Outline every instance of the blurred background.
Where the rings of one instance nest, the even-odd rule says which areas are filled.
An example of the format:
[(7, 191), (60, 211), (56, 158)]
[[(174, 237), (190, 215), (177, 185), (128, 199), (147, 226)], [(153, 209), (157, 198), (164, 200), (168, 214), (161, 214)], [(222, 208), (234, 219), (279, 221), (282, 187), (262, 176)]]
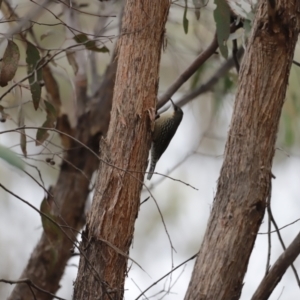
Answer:
[[(233, 67), (212, 86), (209, 91), (196, 97), (183, 106), (184, 118), (171, 144), (158, 163), (155, 170), (172, 178), (154, 175), (151, 181), (144, 180), (156, 201), (150, 198), (142, 204), (135, 227), (135, 233), (130, 256), (142, 266), (143, 270), (129, 261), (130, 270), (126, 283), (125, 299), (136, 299), (142, 292), (175, 267), (192, 257), (199, 250), (216, 191), (216, 184), (222, 163), (225, 144), (233, 107), (238, 77), (237, 70)], [(293, 64), (281, 119), (272, 171), (276, 178), (272, 183), (272, 211), (279, 227), (290, 225), (280, 231), (287, 246), (298, 233), (300, 228), (300, 153), (299, 149), (300, 135), (299, 115), (300, 111), (299, 90), (300, 68)], [(27, 129), (26, 134), (33, 139), (27, 138), (27, 158), (24, 158), (20, 146), (20, 134), (16, 132), (2, 132), (19, 127), (21, 114), (26, 126), (41, 126), (47, 116), (43, 109), (34, 110), (27, 81), (20, 87), (15, 88), (2, 99), (0, 104), (5, 110), (5, 122), (0, 123), (0, 144), (16, 152), (26, 163), (26, 171), (46, 188), (56, 183), (61, 161), (62, 149), (59, 136), (52, 131), (43, 146), (35, 146), (36, 129)], [(202, 8), (197, 10), (196, 1), (172, 1), (165, 36), (165, 47), (161, 59), (159, 94), (163, 94), (174, 81), (210, 43), (215, 33), (215, 23), (213, 17), (214, 6), (213, 1), (198, 1)], [(0, 188), (0, 278), (17, 280), (26, 264), (42, 232), (41, 219), (37, 212)], [(76, 4), (81, 30), (90, 34), (97, 28), (102, 38), (100, 43), (109, 49), (111, 53), (92, 53), (82, 48), (77, 49), (85, 54), (87, 75), (90, 83), (95, 66), (99, 76), (99, 81), (111, 59), (114, 47), (118, 37), (118, 28), (122, 5), (122, 1), (110, 1), (106, 2), (77, 0)], [(58, 1), (48, 6), (51, 12), (44, 10), (34, 17), (32, 28), (41, 46), (46, 49), (62, 49), (75, 43), (66, 33), (66, 26), (62, 24), (57, 26), (41, 25), (59, 23), (55, 15), (66, 22), (66, 17), (62, 14), (63, 4)], [(39, 209), (46, 192), (32, 178), (0, 159), (0, 183)], [(265, 274), (268, 249), (267, 214), (258, 235), (249, 264), (241, 299), (250, 299)], [(195, 260), (190, 260), (151, 288), (139, 299), (183, 299), (188, 285)], [(55, 58), (51, 68), (58, 83), (62, 102), (62, 110), (74, 122), (77, 104), (74, 83), (74, 71), (64, 52)], [(210, 79), (226, 60), (217, 52), (201, 66), (194, 76), (183, 85), (173, 98), (175, 102)], [(269, 299), (300, 299), (300, 289), (290, 267)], [(76, 278), (79, 256), (75, 256), (68, 262), (58, 295), (66, 299), (72, 299), (73, 282)], [(26, 53), (17, 37), (14, 42), (19, 46), (21, 55), (15, 79), (0, 90), (1, 95), (17, 81), (26, 76)], [(38, 5), (30, 0), (10, 1), (11, 6), (19, 17), (25, 16)], [(272, 233), (271, 265), (283, 251), (276, 233)], [(0, 299), (6, 299), (14, 287), (0, 282)], [(237, 34), (239, 48), (244, 46), (250, 31), (240, 30)], [(11, 28), (2, 11), (1, 34), (7, 32)], [(145, 188), (141, 195), (141, 202), (149, 197), (149, 193)], [(0, 44), (1, 58), (6, 48), (6, 41)], [(299, 47), (297, 46), (295, 60), (300, 61)], [(188, 20), (188, 31), (183, 27), (184, 20)], [(97, 14), (117, 17), (98, 18)], [(299, 258), (295, 263), (297, 271), (300, 267)], [(233, 44), (228, 41), (229, 55)], [(49, 164), (46, 159), (51, 159), (56, 164)], [(92, 191), (88, 200), (92, 200)]]

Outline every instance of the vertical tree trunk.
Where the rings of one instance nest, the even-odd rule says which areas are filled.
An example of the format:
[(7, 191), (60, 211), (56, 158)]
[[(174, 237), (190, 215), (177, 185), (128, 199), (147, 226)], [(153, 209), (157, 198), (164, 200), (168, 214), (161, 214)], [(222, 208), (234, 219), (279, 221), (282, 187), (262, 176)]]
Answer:
[(244, 276), (260, 224), (263, 218), (266, 204), (266, 199), (270, 191), (271, 171), (277, 131), (282, 107), (284, 102), (291, 64), (299, 31), (299, 1), (293, 0), (266, 1), (259, 1), (251, 37), (241, 66), (239, 87), (237, 92), (233, 115), (225, 151), (224, 161), (218, 182), (217, 192), (205, 235), (194, 269), (185, 299), (209, 299), (213, 300), (230, 299), (239, 299), (242, 289)]
[[(86, 200), (90, 192), (90, 181), (93, 174), (97, 169), (98, 159), (90, 151), (78, 144), (78, 142), (70, 139), (62, 134), (61, 138), (65, 148), (64, 156), (64, 160), (61, 165), (58, 179), (56, 185), (50, 189), (54, 199), (55, 203), (52, 201), (52, 197), (48, 194), (48, 203), (52, 202), (52, 214), (59, 216), (59, 223), (65, 226), (66, 224), (71, 228), (77, 231), (69, 230), (63, 226), (64, 231), (68, 233), (69, 239), (66, 235), (62, 234), (61, 239), (54, 245), (44, 232), (32, 253), (30, 258), (19, 279), (29, 278), (36, 285), (51, 293), (55, 294), (60, 287), (60, 281), (64, 273), (67, 262), (70, 258), (73, 247), (76, 240), (76, 232), (82, 229), (84, 223), (84, 211)], [(99, 148), (99, 136), (105, 136), (107, 131), (112, 99), (112, 93), (115, 81), (116, 65), (117, 60), (114, 54), (113, 60), (107, 69), (104, 75), (97, 94), (91, 102), (90, 112), (84, 112), (79, 118), (76, 128), (71, 130), (68, 123), (66, 115), (62, 115), (58, 120), (58, 124), (57, 129), (65, 133), (70, 134), (77, 140), (86, 145), (93, 151), (97, 152)], [(32, 300), (32, 292), (26, 284), (17, 284), (14, 288), (8, 300)], [(87, 87), (83, 84), (77, 86), (77, 93), (76, 97), (78, 101), (83, 101), (87, 97), (85, 93)], [(54, 298), (49, 294), (35, 290), (36, 298), (40, 300), (49, 300)]]
[(138, 213), (140, 196), (147, 159), (151, 141), (150, 128), (151, 111), (155, 106), (158, 82), (160, 56), (165, 24), (170, 4), (168, 0), (146, 0), (142, 1), (126, 0), (121, 35), (119, 42), (119, 56), (110, 125), (106, 139), (101, 140), (101, 159), (96, 190), (86, 229), (83, 234), (81, 248), (84, 254), (81, 258), (74, 291), (74, 299), (123, 299), (125, 277), (127, 269), (127, 256), (132, 239), (134, 227), (134, 223)]

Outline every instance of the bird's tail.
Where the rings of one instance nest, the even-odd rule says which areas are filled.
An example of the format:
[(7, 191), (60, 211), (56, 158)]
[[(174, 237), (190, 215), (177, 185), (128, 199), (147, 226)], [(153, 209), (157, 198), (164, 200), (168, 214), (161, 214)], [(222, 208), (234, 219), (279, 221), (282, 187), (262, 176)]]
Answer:
[(153, 173), (155, 169), (156, 164), (153, 160), (152, 158), (151, 161), (150, 167), (147, 177), (147, 178), (149, 181), (152, 177)]

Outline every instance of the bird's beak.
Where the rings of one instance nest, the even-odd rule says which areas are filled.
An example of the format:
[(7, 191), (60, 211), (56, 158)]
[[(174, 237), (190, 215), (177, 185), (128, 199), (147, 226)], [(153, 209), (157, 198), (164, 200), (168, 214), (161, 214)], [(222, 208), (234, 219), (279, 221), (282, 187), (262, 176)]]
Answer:
[(170, 100), (174, 109), (175, 109), (175, 105), (171, 98), (170, 99)]

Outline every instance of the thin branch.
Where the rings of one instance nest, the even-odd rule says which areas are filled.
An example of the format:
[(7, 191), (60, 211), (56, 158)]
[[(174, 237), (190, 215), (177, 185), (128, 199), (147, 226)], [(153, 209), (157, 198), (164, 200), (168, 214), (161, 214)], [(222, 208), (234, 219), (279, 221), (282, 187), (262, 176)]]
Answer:
[[(278, 231), (282, 231), (281, 230), (286, 228), (300, 221), (300, 218), (297, 219), (292, 222), (288, 223), (288, 224), (281, 227), (276, 230), (270, 231), (270, 233), (277, 233)], [(261, 235), (269, 234), (269, 232), (263, 232), (261, 233), (257, 233)]]
[[(210, 118), (210, 120), (205, 130), (202, 132), (201, 137), (197, 146), (183, 157), (181, 160), (182, 161), (177, 162), (171, 169), (167, 170), (167, 174), (169, 174), (173, 172), (175, 170), (181, 165), (188, 159), (194, 155), (197, 154), (197, 150), (200, 147), (203, 140), (206, 135), (207, 131), (210, 129), (214, 119), (214, 114), (212, 114)], [(155, 172), (155, 174), (158, 174), (163, 176), (158, 180), (150, 185), (149, 188), (151, 189), (156, 185), (160, 184), (165, 178), (168, 178), (172, 180), (177, 181), (177, 179), (175, 179), (164, 174), (162, 174)], [(189, 184), (182, 182), (183, 183), (197, 190), (199, 190)]]
[[(279, 228), (276, 222), (272, 212), (271, 207), (267, 207), (267, 210), (270, 217), (271, 221), (273, 224), (276, 230), (278, 237), (283, 249), (286, 250), (286, 248), (284, 242), (280, 233)], [(296, 269), (292, 263), (291, 266), (291, 267), (294, 273), (298, 286), (300, 287), (300, 280)], [(299, 250), (300, 252), (300, 249)]]
[(167, 90), (163, 95), (158, 98), (158, 102), (157, 106), (158, 110), (160, 108), (169, 101), (169, 100), (182, 85), (194, 74), (203, 63), (215, 53), (218, 47), (217, 37), (215, 33), (213, 40), (210, 45), (201, 53), (199, 55), (193, 62), (175, 81)]
[(139, 295), (138, 296), (138, 297), (134, 299), (137, 300), (143, 296), (144, 295), (146, 297), (144, 294), (150, 289), (162, 280), (172, 273), (177, 269), (191, 260), (192, 260), (197, 257), (198, 253), (197, 253), (195, 254), (191, 257), (172, 269), (172, 270), (167, 273), (152, 284)]
[[(43, 289), (39, 287), (30, 280), (31, 279), (26, 278), (25, 279), (13, 280), (0, 279), (0, 282), (11, 284), (27, 284), (31, 291), (33, 292), (32, 289), (32, 287), (39, 291), (44, 293), (56, 299), (63, 300), (67, 300), (64, 298), (59, 297), (54, 294), (51, 293), (46, 290)], [(36, 299), (35, 295), (34, 294), (34, 299)]]
[[(195, 187), (190, 184), (183, 181), (169, 176), (158, 172), (153, 172), (153, 174), (159, 175), (165, 178), (167, 178), (173, 181), (179, 182), (187, 186), (192, 188), (193, 189), (198, 191), (199, 189)], [(172, 168), (170, 172), (172, 171), (182, 163), (182, 160), (179, 164)], [(187, 158), (191, 155), (187, 155), (189, 156), (185, 158)], [(146, 173), (148, 173), (147, 171)]]
[[(132, 174), (131, 175), (132, 172), (141, 173), (137, 171), (132, 171), (123, 169), (112, 164), (100, 158), (98, 154), (95, 152), (89, 147), (74, 137), (55, 128), (40, 127), (38, 128), (46, 129), (44, 130), (54, 131), (66, 136), (75, 141), (82, 146), (92, 153), (99, 161), (101, 161), (105, 164), (116, 169), (124, 172), (127, 173), (136, 180), (138, 180), (146, 189), (154, 201), (159, 213), (169, 241), (171, 249), (172, 265), (173, 267), (173, 251), (177, 252), (176, 251), (174, 247), (165, 222), (161, 211), (157, 202), (155, 198), (148, 187), (145, 184), (145, 183)], [(38, 127), (30, 126), (24, 126), (10, 130), (0, 131), (0, 134), (17, 131), (23, 128), (32, 129), (37, 129)], [(5, 188), (0, 183), (0, 187), (1, 187), (15, 196), (19, 199), (26, 203), (27, 203), (32, 207), (39, 212), (39, 210), (37, 209), (25, 200), (14, 194), (10, 191)], [(53, 221), (51, 218), (47, 217), (47, 219), (51, 219), (53, 223)], [(82, 252), (82, 255), (86, 258), (84, 254)], [(68, 236), (67, 234), (66, 236), (71, 240)], [(61, 228), (60, 226), (60, 229), (64, 232)], [(97, 274), (99, 277), (98, 273)]]
[(79, 251), (80, 253), (86, 260), (91, 269), (92, 270), (93, 270), (97, 278), (99, 279), (100, 283), (104, 285), (104, 286), (108, 286), (108, 284), (102, 280), (101, 280), (100, 276), (95, 268), (89, 261), (83, 251), (81, 251), (81, 250), (66, 232), (66, 231), (62, 229), (62, 226), (55, 221), (46, 214), (42, 212), (34, 206), (24, 199), (14, 193), (8, 189), (0, 183), (0, 188), (1, 188), (13, 196), (21, 201), (26, 204), (37, 212), (48, 220), (53, 224), (55, 224), (71, 242)]
[(296, 259), (300, 252), (300, 231), (298, 234), (290, 245), (279, 257), (275, 263), (271, 268), (268, 274), (264, 277), (256, 291), (251, 299), (252, 300), (267, 300), (285, 273), (288, 268)]
[[(5, 39), (10, 39), (13, 35), (20, 32), (22, 28), (30, 22), (30, 20), (35, 18), (40, 14), (42, 10), (48, 6), (52, 1), (48, 0), (44, 0), (42, 3), (35, 7), (35, 9), (31, 9), (27, 15), (26, 15), (18, 21), (17, 25), (11, 29), (5, 34), (3, 35), (7, 38)], [(1, 40), (0, 41), (0, 45), (5, 40), (3, 39)]]
[[(201, 94), (205, 93), (212, 90), (212, 87), (217, 83), (219, 79), (225, 75), (234, 65), (234, 60), (232, 56), (231, 58), (224, 62), (219, 68), (211, 77), (207, 82), (201, 85), (192, 91), (184, 95), (177, 103), (180, 107), (184, 106), (185, 105), (192, 100)], [(240, 59), (244, 52), (244, 48), (240, 47), (237, 53), (237, 58)]]
[(294, 60), (293, 59), (293, 64), (297, 65), (296, 66), (300, 67), (300, 63)]
[[(142, 291), (142, 290), (134, 280), (134, 279), (131, 278), (131, 279), (134, 284), (139, 290), (141, 293)], [(145, 295), (144, 294), (145, 299), (148, 300), (150, 299)]]
[(114, 245), (108, 241), (103, 239), (100, 237), (99, 236), (99, 240), (107, 245), (112, 248), (116, 252), (121, 255), (135, 263), (138, 267), (146, 273), (147, 273), (141, 266), (141, 265), (137, 263), (137, 262), (124, 252), (122, 251)]
[[(65, 136), (73, 140), (82, 146), (90, 152), (100, 161), (107, 165), (116, 169), (124, 172), (127, 173), (141, 173), (141, 171), (130, 170), (126, 170), (117, 166), (114, 165), (108, 162), (103, 159), (101, 159), (99, 155), (89, 147), (74, 137), (70, 135), (55, 128), (46, 127), (26, 126), (17, 127), (17, 128), (1, 131), (0, 130), (0, 134), (2, 134), (10, 132), (15, 132), (24, 129), (43, 129), (49, 131), (53, 131)], [(177, 179), (175, 179), (165, 175), (157, 173), (158, 174), (166, 177), (172, 180), (179, 182), (196, 190), (198, 190), (197, 188), (187, 183)], [(66, 159), (62, 158), (58, 155), (56, 155), (65, 161), (68, 162)], [(76, 167), (72, 165), (75, 169)], [(33, 139), (33, 138), (29, 136), (29, 137)], [(130, 175), (133, 176), (132, 174)]]
[[(39, 64), (31, 73), (21, 79), (17, 82), (10, 86), (0, 97), (0, 101), (10, 92), (17, 86), (21, 83), (23, 82), (30, 77), (34, 75), (37, 71), (41, 69), (54, 59), (54, 57), (55, 57), (62, 53), (67, 51), (69, 49), (74, 48), (87, 43), (88, 42), (84, 42), (82, 43), (78, 43), (59, 50), (50, 57), (48, 59), (46, 54), (46, 56), (41, 58), (39, 62), (43, 61), (43, 63)], [(1, 45), (1, 40), (0, 43)]]
[[(202, 52), (198, 55), (198, 56), (192, 63), (175, 81), (167, 90), (162, 96), (158, 97), (158, 100), (157, 109), (161, 108), (164, 104), (166, 104), (169, 100), (182, 85), (198, 70), (200, 66), (204, 64), (216, 51), (218, 47), (217, 36), (216, 32), (212, 41), (210, 45)], [(242, 25), (240, 24), (236, 25), (233, 23), (230, 27), (230, 31), (231, 33), (238, 29)]]
[(36, 169), (37, 172), (41, 181), (42, 185), (45, 186), (45, 184), (43, 180), (41, 172), (38, 167), (27, 162), (26, 163), (27, 165), (32, 168)]
[[(271, 252), (271, 217), (269, 213), (268, 214), (268, 246), (267, 261), (266, 266), (265, 277), (268, 273), (270, 268)], [(271, 206), (271, 202), (272, 186), (272, 179), (270, 183), (270, 188), (268, 197), (267, 202), (267, 207), (269, 208)]]
[(48, 191), (43, 184), (42, 184), (37, 180), (28, 172), (24, 170), (24, 173), (28, 175), (31, 179), (35, 181), (37, 184), (38, 185), (43, 189), (46, 194), (52, 196)]
[(112, 17), (116, 17), (116, 15), (104, 15), (96, 14), (88, 12), (83, 11), (76, 8), (75, 7), (74, 5), (70, 5), (70, 4), (68, 5), (69, 2), (65, 2), (60, 0), (57, 1), (59, 2), (66, 6), (70, 9), (74, 10), (80, 13), (96, 17), (100, 18), (101, 17), (107, 18)]
[[(77, 142), (97, 157), (102, 162), (107, 164), (112, 167), (114, 167), (119, 170), (124, 171), (144, 185), (151, 197), (154, 201), (158, 210), (169, 241), (171, 248), (172, 264), (173, 266), (173, 251), (177, 252), (174, 247), (170, 236), (168, 231), (161, 211), (157, 202), (155, 198), (149, 189), (142, 181), (138, 180), (135, 176), (130, 173), (130, 171), (124, 170), (106, 162), (99, 157), (95, 152), (83, 143), (70, 135), (53, 128), (42, 128), (45, 129), (55, 131), (65, 135)], [(47, 218), (51, 222), (60, 228), (60, 229), (66, 236), (71, 242), (72, 240), (63, 229), (61, 225), (56, 222), (51, 218), (36, 208), (27, 201), (23, 199), (6, 188), (0, 183), (0, 187), (20, 200), (28, 205), (40, 214)], [(118, 253), (124, 255), (135, 263), (143, 270), (143, 268), (131, 258), (125, 254), (119, 249), (113, 245), (107, 244), (111, 247)], [(87, 260), (86, 256), (82, 252), (77, 245), (72, 242), (74, 245)], [(21, 128), (16, 128), (18, 129), (4, 131), (0, 132), (0, 134), (18, 130)], [(100, 239), (103, 243), (108, 243), (106, 240)], [(31, 129), (36, 129), (36, 127), (25, 127)], [(100, 280), (99, 274), (94, 270), (99, 279)]]

